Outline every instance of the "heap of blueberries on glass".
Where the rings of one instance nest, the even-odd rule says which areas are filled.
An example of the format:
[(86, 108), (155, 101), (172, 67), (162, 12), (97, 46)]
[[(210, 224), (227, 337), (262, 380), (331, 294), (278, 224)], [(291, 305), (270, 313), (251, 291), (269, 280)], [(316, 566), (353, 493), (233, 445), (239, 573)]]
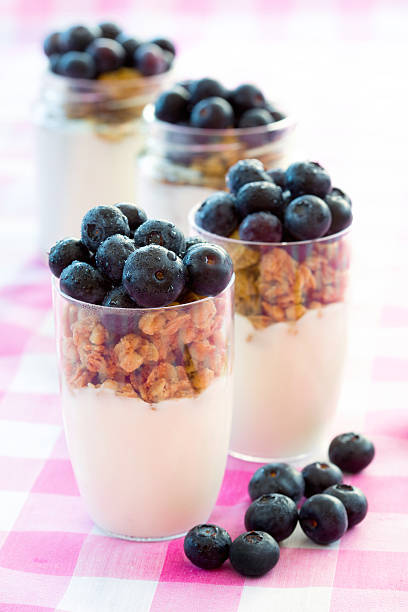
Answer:
[(163, 73), (169, 70), (173, 62), (176, 52), (174, 45), (170, 40), (163, 38), (156, 38), (148, 42), (144, 42), (125, 33), (116, 23), (105, 22), (94, 26), (76, 25), (60, 32), (53, 32), (46, 37), (43, 46), (45, 54), (49, 57), (50, 69), (53, 73), (72, 78), (93, 79), (105, 73), (115, 71), (123, 67), (133, 68), (145, 76), (151, 76)]
[(89, 210), (83, 218), (81, 228), (81, 239), (67, 238), (58, 241), (51, 249), (49, 255), (49, 266), (53, 274), (60, 279), (60, 288), (63, 293), (80, 301), (117, 308), (156, 307), (166, 306), (186, 296), (187, 303), (192, 292), (197, 297), (218, 295), (228, 285), (233, 273), (233, 266), (230, 256), (222, 247), (208, 243), (199, 238), (186, 238), (175, 225), (167, 221), (148, 219), (144, 210), (131, 203), (120, 203), (114, 206), (97, 206)]
[[(184, 550), (187, 557), (194, 565), (206, 570), (219, 568), (229, 558), (232, 567), (242, 575), (254, 577), (262, 576), (276, 565), (280, 556), (279, 542), (289, 537), (299, 523), (306, 536), (319, 545), (328, 545), (341, 538), (347, 530), (361, 522), (365, 518), (368, 508), (367, 500), (363, 492), (355, 486), (343, 483), (343, 471), (354, 474), (367, 467), (374, 457), (375, 451), (372, 442), (362, 435), (350, 432), (336, 436), (329, 445), (329, 457), (331, 462), (317, 462), (309, 464), (300, 472), (287, 463), (274, 463), (263, 466), (254, 473), (249, 483), (249, 494), (252, 501), (245, 514), (244, 521), (247, 531), (232, 541), (226, 529), (212, 524), (197, 525), (190, 530), (184, 539)], [(303, 497), (307, 498), (298, 512), (297, 505)]]
[(157, 119), (175, 124), (207, 129), (250, 128), (269, 124), (280, 120), (285, 117), (273, 104), (266, 99), (262, 91), (254, 85), (245, 83), (240, 85), (231, 91), (217, 80), (207, 77), (197, 80), (186, 80), (178, 83), (160, 95), (155, 104), (155, 115)]
[(216, 192), (208, 197), (196, 212), (195, 219), (198, 226), (211, 233), (229, 237), (237, 230), (240, 240), (275, 243), (283, 241), (288, 242), (316, 239), (335, 234), (348, 227), (352, 221), (352, 206), (350, 198), (339, 188), (333, 187), (329, 174), (318, 162), (304, 161), (292, 163), (285, 171), (281, 169), (266, 170), (261, 161), (254, 159), (244, 159), (232, 166), (225, 177), (229, 192), (225, 191)]

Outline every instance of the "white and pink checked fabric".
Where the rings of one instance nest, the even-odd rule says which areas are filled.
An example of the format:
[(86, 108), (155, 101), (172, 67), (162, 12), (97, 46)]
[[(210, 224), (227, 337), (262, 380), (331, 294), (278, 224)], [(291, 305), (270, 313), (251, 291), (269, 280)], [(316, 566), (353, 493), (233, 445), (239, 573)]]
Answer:
[[(0, 612), (182, 612), (270, 612), (356, 612), (395, 612), (408, 609), (408, 242), (407, 171), (406, 6), (403, 2), (349, 1), (301, 3), (256, 1), (252, 13), (243, 12), (249, 3), (203, 3), (151, 1), (148, 11), (135, 13), (131, 0), (41, 1), (5, 1), (1, 7), (0, 30), (2, 41), (0, 127), (0, 603)], [(37, 43), (42, 33), (54, 25), (80, 20), (86, 15), (116, 15), (135, 29), (173, 34), (180, 42), (182, 76), (221, 75), (228, 83), (253, 79), (275, 93), (283, 92), (299, 116), (298, 155), (320, 159), (331, 171), (337, 184), (350, 193), (355, 204), (354, 269), (349, 360), (339, 414), (331, 433), (359, 429), (375, 441), (377, 454), (374, 462), (361, 474), (347, 479), (364, 490), (370, 503), (367, 519), (331, 547), (317, 547), (298, 531), (282, 545), (280, 561), (274, 570), (261, 579), (246, 579), (233, 572), (228, 564), (218, 571), (204, 572), (189, 564), (182, 554), (182, 542), (136, 544), (107, 538), (94, 527), (83, 509), (67, 453), (61, 421), (53, 335), (49, 275), (36, 250), (31, 109), (42, 65)], [(210, 520), (225, 526), (234, 537), (244, 530), (243, 515), (248, 504), (247, 483), (256, 466), (229, 459), (222, 489)]]

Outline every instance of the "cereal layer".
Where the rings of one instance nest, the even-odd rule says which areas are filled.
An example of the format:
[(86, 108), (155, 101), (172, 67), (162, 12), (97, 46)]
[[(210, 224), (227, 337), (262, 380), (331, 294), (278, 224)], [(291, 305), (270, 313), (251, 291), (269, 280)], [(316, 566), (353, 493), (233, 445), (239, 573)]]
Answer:
[(64, 379), (69, 388), (74, 389), (87, 386), (113, 390), (117, 395), (139, 398), (148, 403), (155, 404), (167, 399), (193, 397), (205, 390), (212, 381), (227, 372), (231, 335), (227, 325), (230, 320), (228, 294), (214, 298), (210, 298), (177, 308), (165, 308), (143, 313), (123, 309), (123, 314), (105, 309), (94, 310), (68, 303), (64, 303), (63, 329), (61, 349)]
[(221, 243), (229, 252), (234, 263), (236, 279), (235, 290), (235, 302), (236, 312), (247, 317), (256, 329), (262, 329), (274, 323), (285, 322), (294, 322), (299, 319), (310, 309), (321, 308), (328, 304), (344, 301), (348, 283), (349, 261), (349, 248), (346, 236), (336, 240), (306, 245), (290, 245), (279, 247), (250, 247), (237, 243)]

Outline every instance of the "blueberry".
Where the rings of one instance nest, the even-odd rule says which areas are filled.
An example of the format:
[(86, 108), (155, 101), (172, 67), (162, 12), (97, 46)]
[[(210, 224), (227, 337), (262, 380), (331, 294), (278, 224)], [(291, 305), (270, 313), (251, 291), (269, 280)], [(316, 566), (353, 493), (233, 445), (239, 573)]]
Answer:
[(332, 195), (332, 193), (326, 196), (325, 200), (330, 210), (332, 221), (326, 235), (331, 235), (340, 231), (352, 224), (352, 208), (346, 199), (340, 196)]
[(60, 41), (60, 32), (52, 32), (44, 39), (43, 45), (44, 53), (49, 57), (54, 54), (58, 54), (61, 52)]
[(186, 238), (185, 252), (186, 252), (193, 246), (197, 244), (202, 244), (207, 242), (206, 240), (202, 238), (197, 236), (192, 236), (194, 237), (190, 237)]
[(375, 451), (373, 443), (364, 436), (353, 432), (339, 434), (331, 442), (329, 448), (329, 457), (331, 461), (344, 471), (350, 473), (357, 473), (369, 465), (374, 457)]
[(56, 74), (60, 74), (60, 67), (61, 55), (56, 53), (49, 56), (49, 67), (50, 71)]
[(194, 105), (202, 100), (215, 97), (220, 98), (226, 98), (226, 91), (222, 84), (216, 80), (209, 78), (204, 78), (192, 82), (190, 90), (191, 96), (191, 104)]
[(290, 234), (299, 240), (306, 240), (315, 239), (325, 235), (329, 228), (331, 223), (331, 215), (330, 210), (325, 201), (318, 197), (313, 195), (303, 195), (295, 198), (289, 203), (284, 212), (284, 223)]
[(195, 215), (195, 220), (198, 226), (207, 231), (222, 236), (230, 236), (236, 228), (239, 220), (234, 196), (226, 192), (221, 191), (213, 194), (206, 198), (197, 211)]
[(258, 108), (253, 108), (243, 113), (239, 120), (238, 127), (241, 128), (247, 128), (256, 127), (269, 124), (275, 122), (272, 116), (266, 109)]
[(296, 527), (298, 520), (298, 515), (296, 503), (290, 498), (284, 495), (272, 493), (263, 495), (255, 500), (248, 508), (245, 515), (245, 526), (247, 530), (257, 530), (266, 532), (274, 538), (278, 542), (290, 536)]
[(82, 221), (81, 230), (81, 238), (83, 243), (92, 251), (96, 251), (100, 244), (110, 236), (117, 234), (122, 234), (129, 237), (130, 231), (128, 221), (125, 215), (117, 208), (113, 206), (100, 205), (92, 208), (85, 215)]
[(163, 50), (170, 53), (174, 56), (176, 55), (176, 49), (173, 43), (173, 42), (168, 39), (164, 38), (156, 38), (151, 41), (151, 43), (155, 44), (161, 48)]
[(343, 536), (347, 529), (348, 525), (346, 509), (341, 501), (332, 495), (322, 494), (317, 494), (307, 499), (299, 511), (299, 522), (304, 533), (311, 539), (318, 544), (325, 545), (334, 542)]
[(134, 56), (135, 65), (142, 74), (144, 76), (153, 76), (167, 71), (169, 66), (163, 50), (158, 45), (150, 43), (146, 43), (139, 46), (136, 50)]
[(275, 168), (267, 171), (267, 173), (271, 180), (283, 190), (287, 189), (286, 188), (286, 175), (284, 170), (280, 168)]
[(81, 25), (77, 25), (69, 28), (60, 34), (60, 49), (62, 52), (73, 51), (83, 51), (97, 38), (102, 34), (98, 27), (92, 28)]
[(230, 168), (226, 176), (226, 183), (228, 188), (233, 194), (237, 194), (243, 185), (254, 182), (261, 181), (271, 182), (269, 177), (261, 161), (254, 159), (245, 159), (239, 161)]
[(115, 40), (122, 45), (125, 51), (125, 58), (123, 63), (125, 66), (132, 67), (134, 66), (134, 55), (136, 51), (141, 44), (141, 42), (135, 38), (127, 35), (123, 32), (117, 36)]
[(90, 263), (90, 254), (87, 248), (80, 240), (73, 238), (66, 238), (59, 241), (50, 249), (48, 263), (49, 263), (49, 267), (54, 276), (59, 277), (64, 269), (74, 261), (80, 261)]
[(131, 232), (133, 232), (143, 223), (147, 220), (147, 215), (143, 209), (131, 203), (125, 202), (114, 205), (127, 217), (129, 226)]
[(190, 121), (192, 126), (205, 129), (225, 129), (233, 126), (234, 120), (233, 110), (231, 106), (227, 101), (220, 97), (212, 97), (201, 100), (192, 108)]
[(96, 67), (98, 73), (110, 72), (116, 70), (122, 66), (125, 60), (125, 51), (122, 45), (118, 42), (109, 38), (98, 38), (89, 45), (87, 51), (94, 59)]
[(173, 252), (177, 255), (182, 255), (185, 251), (185, 238), (182, 232), (172, 222), (151, 219), (146, 221), (136, 229), (134, 236), (136, 247), (140, 247), (152, 244), (159, 245)]
[[(138, 308), (136, 304), (130, 297), (123, 286), (121, 285), (111, 289), (105, 296), (101, 305), (108, 307), (102, 313), (100, 319), (104, 327), (112, 334), (113, 338), (119, 338), (125, 335), (137, 332), (140, 315), (138, 311), (129, 312), (129, 309), (133, 309)], [(117, 313), (117, 309), (125, 309)]]
[(305, 484), (305, 489), (304, 494), (306, 498), (322, 492), (329, 487), (333, 485), (342, 483), (343, 475), (340, 469), (336, 465), (323, 462), (314, 462), (309, 464), (303, 468), (302, 473)]
[(331, 180), (329, 175), (323, 167), (316, 162), (306, 161), (293, 163), (286, 169), (286, 183), (288, 188), (295, 197), (303, 194), (314, 195), (324, 198), (331, 190)]
[(270, 463), (257, 469), (250, 480), (248, 488), (250, 497), (253, 500), (265, 494), (272, 493), (279, 493), (291, 498), (297, 503), (302, 497), (304, 493), (304, 480), (302, 474), (290, 465), (285, 463)]
[(99, 24), (99, 27), (101, 31), (101, 36), (105, 38), (116, 39), (122, 33), (122, 29), (116, 24), (112, 22), (103, 22)]
[(185, 285), (185, 269), (182, 261), (174, 252), (155, 244), (151, 244), (140, 248), (130, 255), (125, 264), (123, 274), (123, 285), (130, 296), (140, 307), (159, 307), (166, 306), (176, 300), (183, 290)]
[(100, 244), (96, 252), (95, 259), (97, 269), (106, 277), (114, 283), (120, 283), (122, 278), (124, 264), (131, 253), (135, 251), (135, 245), (134, 241), (127, 237), (119, 234), (116, 234), (107, 238), (105, 241)]
[(205, 243), (195, 245), (190, 248), (185, 255), (183, 261), (188, 273), (189, 285), (192, 291), (201, 296), (213, 296), (218, 294), (223, 291), (228, 284), (233, 274), (233, 264), (229, 255), (221, 246)]
[(269, 212), (280, 217), (282, 216), (283, 209), (282, 194), (281, 188), (272, 182), (262, 181), (259, 181), (245, 184), (239, 191), (236, 197), (236, 204), (239, 215), (243, 218), (250, 214), (257, 212)]
[(330, 193), (331, 196), (336, 196), (340, 197), (344, 199), (349, 203), (350, 207), (352, 207), (352, 202), (350, 198), (345, 192), (340, 189), (336, 187), (333, 187)]
[(186, 535), (184, 541), (184, 551), (187, 558), (195, 565), (203, 569), (215, 569), (220, 567), (228, 559), (230, 548), (232, 541), (227, 531), (220, 526), (209, 524), (201, 524), (192, 528)]
[(341, 501), (346, 509), (348, 520), (348, 529), (359, 523), (364, 519), (367, 513), (368, 507), (366, 496), (364, 494), (360, 489), (354, 486), (346, 484), (336, 484), (325, 490), (324, 493), (335, 497)]
[(266, 102), (263, 94), (261, 90), (252, 84), (242, 84), (232, 91), (230, 96), (230, 100), (234, 108), (240, 114), (250, 109), (257, 108), (265, 108)]
[(117, 287), (115, 287), (106, 294), (101, 305), (115, 308), (135, 308), (136, 306), (135, 302), (132, 300), (122, 285)]
[(280, 554), (280, 550), (278, 545), (274, 538), (265, 532), (259, 531), (249, 531), (238, 536), (232, 543), (230, 549), (230, 560), (231, 564), (236, 571), (244, 576), (257, 577), (264, 575), (276, 565), (279, 559)]
[(278, 217), (268, 212), (256, 212), (245, 217), (239, 227), (239, 235), (240, 239), (245, 241), (266, 242), (274, 243), (282, 241), (282, 226)]
[(100, 304), (104, 298), (108, 288), (108, 284), (98, 270), (89, 264), (84, 262), (74, 261), (62, 271), (60, 278), (60, 288), (63, 293), (76, 299), (85, 302), (96, 304)]
[(176, 85), (171, 90), (163, 92), (156, 101), (155, 106), (155, 116), (160, 120), (172, 123), (178, 123), (186, 119), (188, 115), (187, 106), (190, 96), (189, 92), (182, 87)]
[(63, 54), (58, 61), (57, 68), (58, 73), (64, 76), (72, 78), (93, 79), (96, 74), (96, 68), (95, 63), (91, 55), (86, 52), (70, 51)]

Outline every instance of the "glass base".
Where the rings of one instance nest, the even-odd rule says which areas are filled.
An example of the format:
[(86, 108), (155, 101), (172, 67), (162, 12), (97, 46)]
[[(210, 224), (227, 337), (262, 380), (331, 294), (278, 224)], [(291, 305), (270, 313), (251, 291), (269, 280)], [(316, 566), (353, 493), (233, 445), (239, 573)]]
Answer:
[(293, 464), (302, 463), (306, 459), (311, 456), (313, 451), (305, 452), (304, 453), (292, 456), (274, 457), (261, 457), (249, 455), (235, 451), (231, 450), (228, 452), (231, 456), (240, 460), (257, 463), (268, 463), (283, 462)]
[(187, 531), (178, 534), (166, 536), (158, 537), (147, 537), (131, 536), (123, 534), (112, 532), (104, 528), (99, 525), (96, 526), (106, 535), (113, 538), (120, 539), (128, 541), (141, 542), (157, 542), (168, 541), (183, 537), (186, 535)]

